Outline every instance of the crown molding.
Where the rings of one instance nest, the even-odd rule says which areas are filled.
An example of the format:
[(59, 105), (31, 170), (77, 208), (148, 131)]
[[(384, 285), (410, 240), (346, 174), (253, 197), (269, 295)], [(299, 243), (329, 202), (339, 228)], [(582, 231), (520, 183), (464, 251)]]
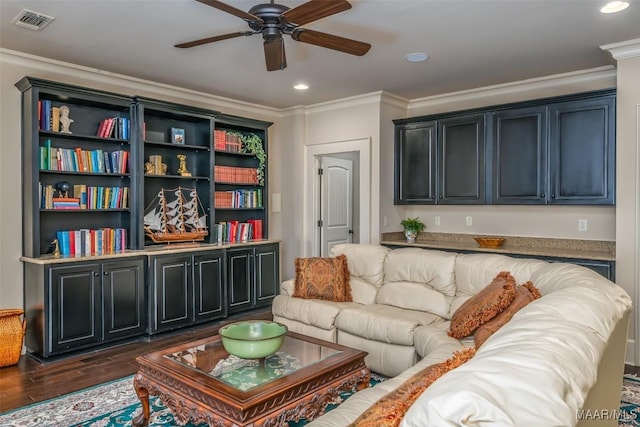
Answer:
[(604, 50), (610, 53), (613, 58), (618, 61), (619, 60), (627, 59), (636, 57), (640, 57), (640, 38), (630, 40), (617, 43), (609, 44), (600, 46), (600, 49)]
[(352, 96), (310, 105), (303, 107), (306, 114), (310, 114), (340, 109), (356, 107), (369, 104), (380, 104), (383, 92), (381, 91), (377, 91), (369, 93)]
[(161, 83), (66, 62), (25, 53), (4, 48), (0, 48), (0, 63), (30, 68), (48, 73), (56, 72), (72, 79), (77, 78), (124, 88), (129, 91), (128, 96), (138, 95), (137, 91), (143, 90), (147, 92), (176, 99), (183, 100), (186, 104), (193, 105), (194, 101), (206, 105), (211, 105), (211, 109), (218, 110), (230, 109), (239, 110), (248, 115), (263, 117), (266, 115), (270, 117), (280, 117), (281, 110), (266, 106), (250, 103)]
[(597, 81), (605, 81), (609, 83), (611, 87), (615, 87), (617, 74), (614, 66), (609, 65), (590, 69), (577, 71), (512, 82), (484, 87), (421, 98), (411, 99), (409, 105), (408, 110), (453, 102), (463, 102), (491, 96), (497, 96), (527, 92), (549, 88), (560, 87), (573, 84)]

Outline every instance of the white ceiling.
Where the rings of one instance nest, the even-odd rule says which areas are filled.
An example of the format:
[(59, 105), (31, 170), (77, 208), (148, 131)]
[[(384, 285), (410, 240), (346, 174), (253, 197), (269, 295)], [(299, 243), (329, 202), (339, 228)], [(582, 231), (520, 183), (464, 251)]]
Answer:
[[(188, 49), (176, 49), (173, 44), (210, 36), (249, 29), (244, 21), (237, 17), (192, 0), (0, 0), (0, 47), (277, 108), (305, 105), (382, 90), (409, 99), (608, 65), (610, 58), (598, 46), (640, 38), (640, 0), (633, 0), (627, 11), (606, 15), (598, 11), (605, 1), (591, 0), (352, 0), (352, 9), (309, 24), (304, 27), (371, 43), (373, 48), (364, 56), (358, 57), (294, 41), (286, 35), (285, 44), (288, 67), (281, 71), (266, 72), (261, 37), (256, 35), (231, 39)], [(41, 32), (20, 28), (10, 22), (23, 8), (56, 17), (54, 21)], [(412, 52), (426, 52), (431, 58), (418, 64), (405, 62), (404, 56)], [(246, 11), (261, 0), (226, 0), (230, 5)], [(296, 82), (306, 82), (311, 88), (305, 92), (295, 91), (292, 87)], [(283, 5), (294, 7), (305, 2), (300, 0), (277, 0)]]

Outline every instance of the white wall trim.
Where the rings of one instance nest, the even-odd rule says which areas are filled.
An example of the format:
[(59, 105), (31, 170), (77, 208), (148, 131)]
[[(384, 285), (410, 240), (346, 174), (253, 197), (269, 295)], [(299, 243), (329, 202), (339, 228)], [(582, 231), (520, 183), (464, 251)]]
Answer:
[(609, 52), (613, 58), (613, 59), (618, 60), (627, 59), (640, 56), (640, 38), (630, 40), (617, 43), (609, 44), (600, 46), (601, 49)]
[[(636, 194), (635, 217), (635, 253), (640, 255), (640, 166), (640, 104), (636, 104), (636, 145), (635, 190)], [(634, 365), (640, 366), (640, 339), (638, 339), (640, 332), (640, 317), (637, 313), (637, 308), (640, 307), (640, 261), (635, 259), (634, 281), (635, 285), (634, 294), (634, 307), (636, 307), (636, 314), (632, 317), (637, 320), (634, 328), (635, 334), (634, 347), (632, 347), (635, 351), (634, 358), (630, 359), (634, 361)]]
[(360, 243), (371, 243), (371, 187), (371, 138), (365, 138), (360, 139), (317, 144), (304, 147), (304, 157), (303, 184), (304, 188), (303, 203), (303, 256), (317, 256), (317, 245), (315, 229), (315, 224), (313, 223), (314, 213), (318, 208), (317, 203), (319, 196), (315, 178), (316, 174), (316, 156), (348, 152), (359, 152), (359, 161), (360, 173), (359, 177), (360, 187), (360, 214), (359, 218), (360, 224)]
[(454, 102), (463, 102), (493, 96), (500, 96), (519, 93), (580, 83), (598, 81), (608, 81), (611, 87), (615, 87), (617, 74), (615, 67), (611, 65), (596, 68), (565, 73), (519, 81), (449, 93), (422, 98), (411, 99), (409, 105), (409, 110)]
[(124, 87), (132, 91), (131, 95), (136, 95), (136, 91), (144, 90), (161, 95), (181, 99), (190, 104), (196, 101), (208, 104), (214, 104), (222, 108), (241, 109), (249, 114), (261, 116), (268, 115), (279, 115), (281, 110), (266, 106), (254, 104), (188, 89), (125, 75), (79, 65), (2, 48), (0, 48), (0, 62), (12, 65), (30, 68), (47, 72), (55, 71), (71, 77), (89, 80)]
[(305, 114), (313, 114), (326, 111), (333, 111), (337, 109), (347, 108), (351, 108), (367, 104), (379, 104), (383, 93), (382, 91), (368, 93), (339, 99), (316, 104), (305, 106)]

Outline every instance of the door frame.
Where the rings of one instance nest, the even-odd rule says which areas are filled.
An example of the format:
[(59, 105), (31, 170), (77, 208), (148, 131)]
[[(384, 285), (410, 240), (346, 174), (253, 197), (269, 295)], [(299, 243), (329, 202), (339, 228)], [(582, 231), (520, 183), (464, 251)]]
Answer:
[(317, 156), (328, 155), (349, 152), (359, 152), (359, 221), (360, 229), (359, 242), (365, 244), (371, 242), (371, 142), (371, 138), (362, 138), (353, 140), (341, 141), (305, 146), (304, 153), (303, 232), (303, 256), (319, 256), (318, 251), (319, 243), (316, 223), (319, 197), (318, 191)]

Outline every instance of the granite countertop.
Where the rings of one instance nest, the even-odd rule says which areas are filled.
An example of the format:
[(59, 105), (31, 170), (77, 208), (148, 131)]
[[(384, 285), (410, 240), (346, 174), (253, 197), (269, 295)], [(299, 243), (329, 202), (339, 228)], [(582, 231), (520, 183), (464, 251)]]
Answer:
[(514, 236), (489, 236), (493, 237), (502, 237), (506, 239), (502, 247), (496, 248), (484, 248), (479, 246), (473, 237), (489, 237), (484, 235), (445, 233), (433, 233), (427, 232), (419, 233), (415, 243), (407, 243), (403, 232), (392, 232), (383, 234), (381, 244), (437, 249), (441, 249), (509, 254), (597, 260), (604, 261), (615, 261), (615, 242), (611, 241), (590, 240), (545, 238)]
[(199, 251), (207, 251), (249, 246), (253, 246), (281, 242), (277, 240), (263, 239), (265, 240), (256, 240), (240, 243), (227, 243), (217, 244), (195, 243), (176, 243), (148, 246), (141, 250), (128, 250), (114, 253), (97, 255), (63, 256), (54, 256), (50, 254), (35, 258), (22, 256), (20, 261), (36, 264), (53, 264), (69, 262), (102, 260), (124, 258), (142, 256), (163, 255)]

